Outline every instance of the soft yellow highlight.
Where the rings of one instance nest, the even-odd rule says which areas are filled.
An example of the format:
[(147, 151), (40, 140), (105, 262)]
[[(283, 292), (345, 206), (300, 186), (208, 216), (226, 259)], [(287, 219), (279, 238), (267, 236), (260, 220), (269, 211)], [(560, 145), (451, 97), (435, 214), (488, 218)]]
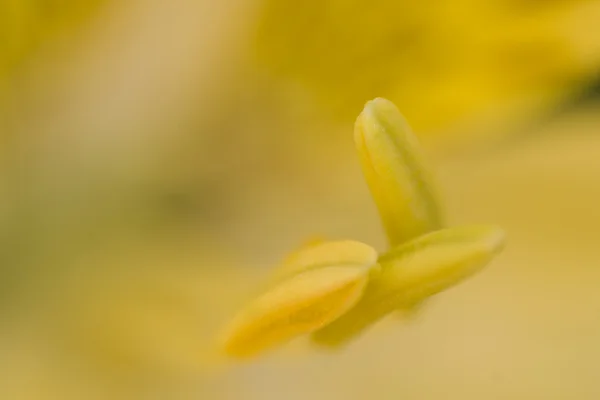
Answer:
[(275, 279), (277, 281), (311, 269), (340, 264), (355, 264), (360, 266), (376, 264), (378, 255), (376, 250), (366, 244), (357, 241), (347, 240), (339, 240), (341, 241), (317, 242), (312, 242), (303, 247), (296, 252), (292, 253), (274, 273)]
[(354, 265), (348, 266), (330, 266), (301, 273), (264, 294), (251, 304), (236, 317), (223, 337), (223, 349), (231, 357), (246, 358), (271, 349), (299, 335), (308, 333), (322, 327), (344, 313), (358, 301), (367, 281), (368, 269)]

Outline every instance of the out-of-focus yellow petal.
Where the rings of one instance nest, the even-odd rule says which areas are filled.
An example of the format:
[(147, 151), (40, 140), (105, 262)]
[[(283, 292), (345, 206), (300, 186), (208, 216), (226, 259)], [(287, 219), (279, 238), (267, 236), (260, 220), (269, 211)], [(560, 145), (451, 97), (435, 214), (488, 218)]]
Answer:
[(380, 257), (381, 271), (371, 279), (363, 297), (355, 307), (337, 320), (314, 334), (313, 338), (316, 343), (329, 346), (341, 345), (357, 335), (370, 325), (391, 312), (405, 305), (414, 305), (431, 296), (455, 285), (472, 275), (488, 263), (503, 247), (505, 235), (500, 228), (489, 226), (467, 226), (441, 230), (430, 233), (398, 247)]
[(416, 138), (394, 104), (384, 98), (378, 98), (367, 103), (355, 123), (355, 142), (365, 177), (378, 209), (391, 246), (395, 246), (428, 232), (442, 228), (443, 220), (433, 179), (421, 152)]
[(376, 264), (378, 255), (375, 249), (368, 245), (361, 242), (350, 240), (331, 241), (313, 240), (288, 256), (283, 263), (274, 273), (274, 280), (277, 282), (294, 275), (311, 269), (334, 265), (358, 265), (367, 267)]
[(290, 340), (299, 335), (313, 332), (334, 320), (356, 304), (362, 294), (367, 282), (369, 268), (354, 265), (332, 266), (307, 271), (296, 275), (261, 296), (240, 313), (233, 321), (222, 338), (222, 348), (227, 355), (238, 358), (248, 358), (271, 349)]
[(13, 72), (21, 63), (25, 59), (38, 49), (39, 45), (61, 33), (71, 33), (89, 20), (106, 0), (69, 0), (53, 1), (31, 0), (1, 0), (0, 5), (0, 89), (2, 89), (3, 80)]
[(296, 82), (309, 92), (316, 105), (342, 121), (352, 117), (365, 98), (383, 95), (396, 103), (420, 136), (443, 146), (470, 140), (509, 134), (515, 130), (495, 130), (497, 126), (538, 116), (577, 95), (581, 85), (597, 75), (600, 35), (593, 35), (598, 9), (597, 0), (558, 0), (548, 1), (502, 0), (483, 1), (467, 0), (444, 0), (419, 2), (384, 0), (363, 1), (345, 0), (287, 2), (267, 0), (257, 30), (257, 56), (259, 62), (275, 77)]

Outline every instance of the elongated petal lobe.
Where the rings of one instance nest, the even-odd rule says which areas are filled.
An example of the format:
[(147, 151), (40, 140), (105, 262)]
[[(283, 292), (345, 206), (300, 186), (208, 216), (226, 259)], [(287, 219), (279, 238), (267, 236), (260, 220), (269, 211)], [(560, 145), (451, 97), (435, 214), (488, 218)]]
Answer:
[(225, 353), (235, 358), (248, 358), (269, 350), (298, 336), (319, 329), (337, 318), (357, 303), (366, 285), (369, 268), (351, 266), (331, 266), (307, 271), (296, 275), (265, 293), (252, 303), (235, 318), (222, 338), (222, 346)]

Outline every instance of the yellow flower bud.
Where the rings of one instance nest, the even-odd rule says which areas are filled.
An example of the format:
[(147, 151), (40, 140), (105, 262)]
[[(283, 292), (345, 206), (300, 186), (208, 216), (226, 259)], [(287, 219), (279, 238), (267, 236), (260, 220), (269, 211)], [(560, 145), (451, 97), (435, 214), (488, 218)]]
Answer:
[(268, 291), (253, 302), (234, 319), (222, 337), (222, 348), (227, 355), (238, 358), (248, 358), (272, 349), (300, 335), (312, 332), (324, 326), (337, 318), (357, 303), (366, 285), (370, 268), (365, 266), (351, 265), (340, 265), (313, 269), (297, 274)]
[(377, 98), (367, 103), (355, 123), (355, 142), (365, 177), (380, 214), (390, 245), (395, 246), (428, 232), (443, 227), (443, 221), (432, 176), (422, 155), (416, 138), (394, 104), (384, 98)]
[(398, 247), (379, 257), (380, 269), (378, 274), (372, 277), (363, 296), (356, 306), (338, 319), (314, 334), (313, 338), (315, 342), (323, 345), (332, 346), (343, 344), (357, 335), (370, 325), (393, 311), (403, 307), (403, 305), (412, 306), (437, 293), (456, 285), (482, 268), (504, 247), (505, 234), (500, 228), (489, 226), (468, 226), (445, 229), (429, 233)]

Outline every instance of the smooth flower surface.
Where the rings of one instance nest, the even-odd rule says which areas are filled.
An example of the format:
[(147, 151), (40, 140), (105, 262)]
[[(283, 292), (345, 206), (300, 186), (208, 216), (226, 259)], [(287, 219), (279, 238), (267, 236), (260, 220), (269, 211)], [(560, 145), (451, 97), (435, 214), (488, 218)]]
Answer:
[(233, 321), (228, 331), (224, 336), (223, 346), (227, 354), (240, 358), (249, 357), (269, 349), (302, 334), (311, 332), (334, 320), (353, 306), (359, 299), (367, 282), (368, 268), (357, 265), (346, 265), (342, 266), (329, 266), (300, 273), (259, 297)]
[(384, 98), (377, 98), (367, 103), (355, 124), (355, 142), (365, 177), (378, 209), (391, 246), (397, 245), (425, 233), (442, 227), (443, 220), (432, 176), (420, 151), (417, 139), (394, 104)]
[(340, 264), (361, 266), (366, 265), (372, 265), (376, 263), (378, 255), (375, 249), (363, 243), (350, 240), (342, 240), (338, 241), (314, 241), (307, 244), (295, 252), (289, 255), (279, 268), (274, 271), (274, 280), (278, 282), (301, 272), (325, 266)]
[(269, 289), (239, 314), (233, 321), (222, 338), (222, 347), (227, 355), (238, 358), (248, 358), (272, 349), (300, 335), (310, 334), (314, 343), (322, 346), (335, 347), (345, 344), (385, 316), (397, 310), (407, 314), (417, 311), (426, 299), (458, 284), (484, 267), (504, 247), (505, 233), (496, 226), (479, 225), (445, 228), (434, 182), (415, 137), (395, 105), (386, 99), (378, 98), (367, 103), (355, 124), (355, 142), (365, 178), (372, 194), (388, 238), (391, 249), (380, 255), (367, 244), (350, 240), (328, 241), (312, 241), (290, 255), (274, 273)]

